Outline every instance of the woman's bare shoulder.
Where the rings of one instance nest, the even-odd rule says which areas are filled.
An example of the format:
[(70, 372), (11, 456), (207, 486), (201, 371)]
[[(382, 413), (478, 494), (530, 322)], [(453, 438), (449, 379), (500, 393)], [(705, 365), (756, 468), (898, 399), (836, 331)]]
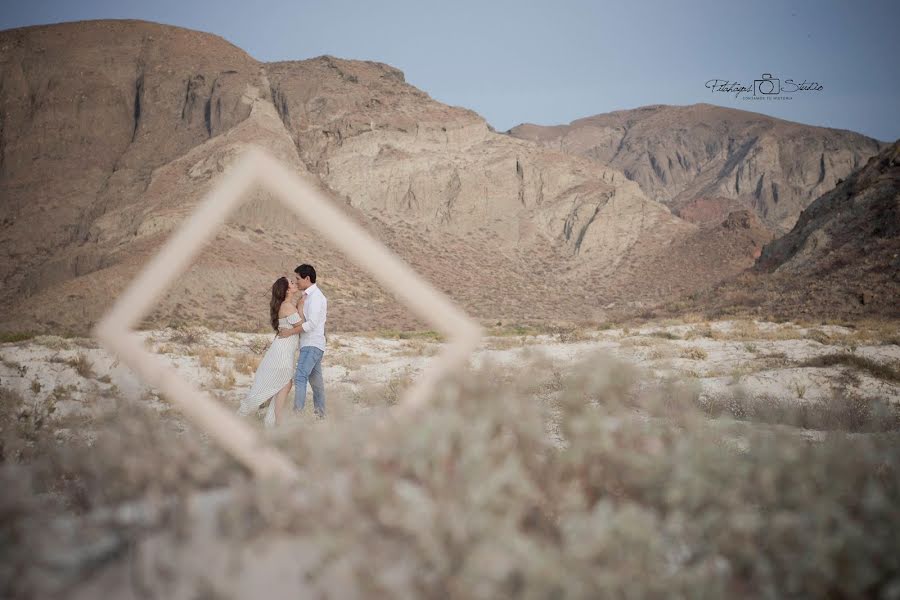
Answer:
[(298, 312), (296, 306), (292, 303), (288, 301), (284, 301), (281, 305), (279, 311), (279, 317), (286, 317), (290, 315)]

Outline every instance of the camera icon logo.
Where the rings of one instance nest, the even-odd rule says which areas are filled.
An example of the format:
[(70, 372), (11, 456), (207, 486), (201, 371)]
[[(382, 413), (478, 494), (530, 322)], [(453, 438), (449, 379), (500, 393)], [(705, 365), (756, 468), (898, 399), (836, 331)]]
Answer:
[(781, 92), (780, 85), (780, 79), (774, 78), (768, 73), (763, 73), (761, 79), (754, 80), (754, 95), (760, 94), (767, 95), (777, 95)]

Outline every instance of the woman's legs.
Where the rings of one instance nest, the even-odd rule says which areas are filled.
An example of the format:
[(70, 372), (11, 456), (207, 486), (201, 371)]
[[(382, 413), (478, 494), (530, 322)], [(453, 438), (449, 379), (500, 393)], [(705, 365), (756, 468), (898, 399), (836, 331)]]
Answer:
[(289, 381), (277, 394), (274, 400), (275, 404), (275, 424), (280, 426), (285, 408), (284, 406), (290, 392), (293, 382)]

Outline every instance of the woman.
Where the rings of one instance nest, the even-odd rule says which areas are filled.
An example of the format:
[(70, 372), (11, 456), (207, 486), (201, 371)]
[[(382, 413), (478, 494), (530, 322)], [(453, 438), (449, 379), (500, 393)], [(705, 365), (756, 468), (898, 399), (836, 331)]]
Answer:
[[(238, 412), (242, 415), (247, 415), (256, 410), (274, 396), (274, 400), (269, 405), (264, 422), (267, 427), (277, 425), (283, 420), (284, 404), (291, 390), (295, 366), (295, 355), (299, 342), (299, 335), (294, 335), (283, 338), (276, 336), (260, 363), (255, 374), (254, 381), (248, 394), (242, 402)], [(285, 277), (281, 277), (273, 284), (270, 305), (270, 318), (273, 329), (277, 332), (281, 329), (289, 329), (303, 322), (303, 305), (305, 299), (296, 284)]]

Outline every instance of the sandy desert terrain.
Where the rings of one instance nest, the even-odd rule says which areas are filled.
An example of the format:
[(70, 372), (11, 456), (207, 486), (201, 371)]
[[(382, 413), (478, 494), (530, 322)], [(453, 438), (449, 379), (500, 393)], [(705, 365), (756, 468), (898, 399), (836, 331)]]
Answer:
[[(688, 319), (596, 328), (495, 326), (473, 357), (467, 377), (448, 383), (416, 422), (373, 426), (441, 347), (434, 331), (330, 335), (325, 369), (330, 417), (316, 422), (308, 410), (265, 436), (300, 464), (304, 481), (292, 490), (255, 482), (161, 398), (90, 339), (41, 336), (0, 345), (0, 392), (3, 396), (4, 514), (14, 517), (1, 532), (7, 541), (4, 577), (11, 593), (88, 598), (104, 593), (131, 599), (146, 594), (176, 598), (241, 596), (265, 581), (273, 597), (290, 597), (299, 589), (316, 596), (358, 597), (439, 594), (454, 585), (463, 596), (491, 596), (521, 585), (530, 590), (576, 585), (603, 594), (635, 589), (627, 569), (666, 565), (691, 573), (679, 584), (685, 593), (714, 589), (725, 594), (742, 586), (729, 569), (750, 568), (749, 585), (761, 586), (771, 577), (804, 577), (758, 546), (768, 535), (789, 536), (810, 525), (794, 503), (846, 516), (849, 489), (859, 489), (870, 504), (845, 525), (897, 522), (894, 503), (878, 504), (893, 494), (900, 425), (900, 341), (894, 326), (873, 322), (849, 326)], [(271, 336), (187, 328), (140, 331), (148, 349), (171, 360), (179, 371), (234, 409), (249, 388), (254, 369)], [(520, 573), (512, 554), (517, 543), (527, 560), (548, 561), (568, 573), (599, 564), (584, 544), (605, 556), (601, 570), (585, 580), (555, 577), (549, 572)], [(814, 551), (811, 565), (830, 565), (863, 552), (854, 544)], [(859, 591), (859, 580), (808, 580), (805, 589)], [(874, 534), (865, 547), (885, 561), (894, 536)], [(658, 591), (670, 582), (664, 577), (643, 582), (642, 592)], [(613, 550), (630, 541), (648, 552), (638, 556)], [(691, 544), (703, 566), (688, 569)], [(772, 510), (784, 515), (784, 523), (771, 521)]]

